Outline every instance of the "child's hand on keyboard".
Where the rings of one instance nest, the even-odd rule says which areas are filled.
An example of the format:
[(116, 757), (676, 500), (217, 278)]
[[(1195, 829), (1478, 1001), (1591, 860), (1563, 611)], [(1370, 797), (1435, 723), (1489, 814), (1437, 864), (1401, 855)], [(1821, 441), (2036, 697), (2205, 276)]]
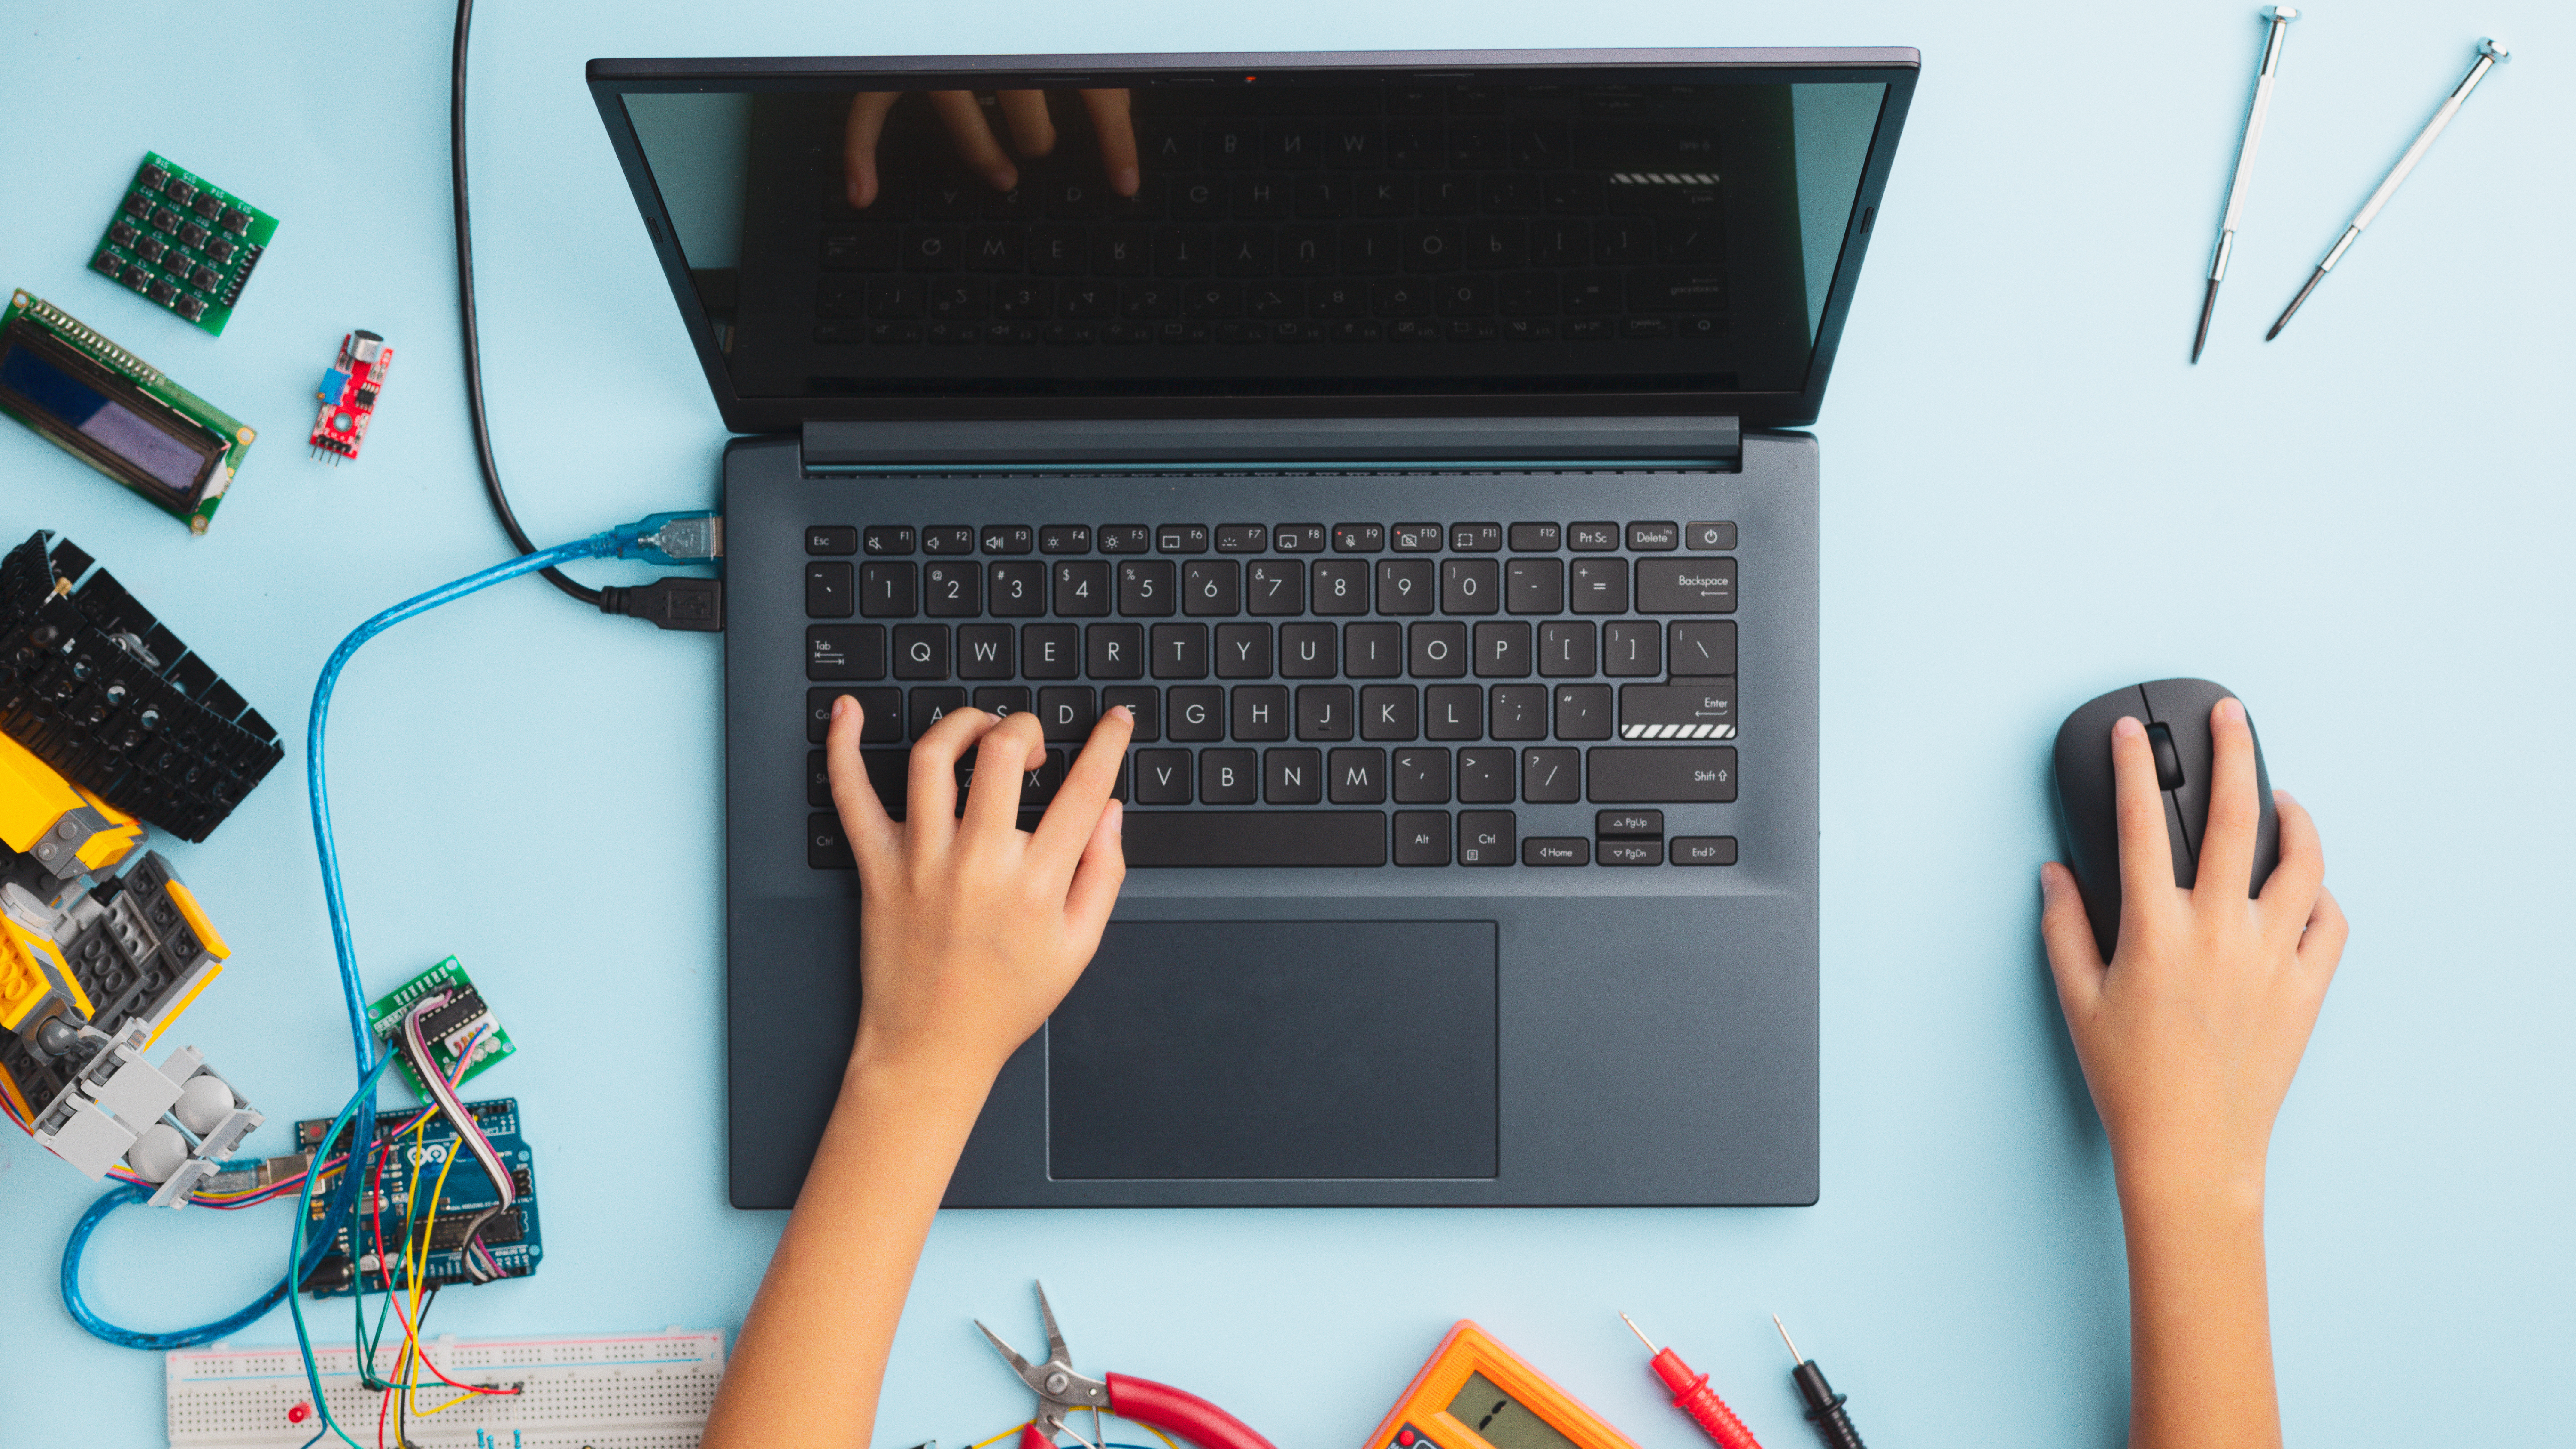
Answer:
[[(1033, 834), (1017, 828), (1023, 774), (1044, 762), (1045, 747), (1037, 717), (1025, 712), (1001, 718), (968, 708), (947, 714), (910, 751), (907, 822), (891, 821), (867, 778), (858, 749), (863, 709), (846, 696), (836, 703), (826, 748), (834, 797), (862, 882), (861, 1017), (851, 1068), (877, 1062), (972, 1081), (979, 1096), (1008, 1056), (1037, 1030), (1091, 960), (1126, 874), (1119, 834), (1122, 807), (1110, 797), (1134, 722), (1123, 707), (1105, 712)], [(972, 751), (975, 765), (962, 819), (956, 815), (956, 765)]]

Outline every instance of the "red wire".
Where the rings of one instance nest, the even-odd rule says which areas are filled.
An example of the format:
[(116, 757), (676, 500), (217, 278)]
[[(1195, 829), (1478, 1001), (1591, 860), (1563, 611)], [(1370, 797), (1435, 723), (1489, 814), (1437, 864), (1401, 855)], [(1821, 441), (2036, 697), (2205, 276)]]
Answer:
[[(413, 1120), (384, 1139), (378, 1153), (371, 1190), (374, 1239), (380, 1270), (385, 1276), (387, 1296), (405, 1330), (406, 1343), (403, 1355), (398, 1356), (397, 1372), (405, 1358), (417, 1348), (417, 1335), (398, 1295), (394, 1290), (382, 1235), (382, 1175), (384, 1162), (394, 1143), (421, 1119), (417, 1115)], [(440, 1382), (469, 1393), (494, 1396), (509, 1396), (521, 1393), (520, 1389), (499, 1389), (466, 1385), (449, 1378), (423, 1351), (417, 1358)], [(407, 1244), (410, 1230), (406, 1220), (404, 1236)]]

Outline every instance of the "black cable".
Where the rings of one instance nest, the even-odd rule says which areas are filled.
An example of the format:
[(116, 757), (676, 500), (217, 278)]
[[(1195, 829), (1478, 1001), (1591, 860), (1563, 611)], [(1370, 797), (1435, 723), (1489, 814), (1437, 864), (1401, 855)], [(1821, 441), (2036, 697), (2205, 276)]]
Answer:
[[(451, 159), (458, 284), (467, 403), (480, 467), (490, 503), (505, 534), (523, 557), (537, 549), (519, 524), (504, 491), (490, 440), (481, 376), (470, 221), (466, 122), (468, 53), (472, 0), (458, 0), (452, 60), (451, 113)], [(601, 593), (574, 581), (556, 568), (542, 569), (543, 578), (569, 597), (593, 608), (601, 607)]]

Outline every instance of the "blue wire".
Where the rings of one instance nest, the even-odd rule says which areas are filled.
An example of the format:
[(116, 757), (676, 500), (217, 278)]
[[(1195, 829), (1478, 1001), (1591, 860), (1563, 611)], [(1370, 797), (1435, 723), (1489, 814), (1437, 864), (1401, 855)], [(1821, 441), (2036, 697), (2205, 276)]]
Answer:
[[(343, 670), (360, 646), (399, 622), (507, 580), (565, 562), (610, 556), (659, 558), (645, 524), (658, 525), (664, 514), (511, 560), (421, 594), (377, 614), (353, 630), (332, 653), (317, 682), (308, 723), (307, 770), (311, 811), (340, 983), (347, 1008), (360, 1086), (322, 1143), (326, 1147), (374, 1088), (395, 1055), (389, 1047), (379, 1055), (368, 1020), (329, 812), (325, 765), (325, 736), (331, 699)], [(298, 1302), (292, 1291), (329, 1251), (364, 1174), (357, 1169), (371, 1149), (374, 1111), (359, 1115), (352, 1131), (349, 1163), (308, 1252), (300, 1246), (288, 1275), (250, 1304), (221, 1320), (169, 1333), (146, 1333), (109, 1323), (87, 1307), (78, 1282), (79, 1264), (91, 1235), (111, 1211), (149, 1197), (147, 1189), (125, 1184), (101, 1197), (84, 1212), (65, 1245), (60, 1287), (67, 1311), (88, 1332), (111, 1343), (157, 1352), (217, 1341), (257, 1320), (284, 1298), (292, 1307), (309, 1375), (315, 1372)], [(308, 1173), (297, 1217), (296, 1240), (303, 1245), (314, 1178)]]

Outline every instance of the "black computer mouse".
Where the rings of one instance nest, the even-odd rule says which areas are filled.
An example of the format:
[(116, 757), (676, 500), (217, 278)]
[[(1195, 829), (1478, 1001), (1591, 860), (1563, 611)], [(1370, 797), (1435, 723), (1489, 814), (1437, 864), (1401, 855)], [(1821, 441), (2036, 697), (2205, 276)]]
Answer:
[[(2121, 879), (2110, 739), (2112, 726), (2125, 714), (2144, 723), (2157, 763), (2176, 886), (2192, 888), (2208, 810), (2213, 751), (2210, 715), (2217, 702), (2235, 694), (2210, 680), (2182, 678), (2129, 686), (2107, 693), (2074, 710), (2057, 733), (2054, 768), (2057, 802), (2072, 867), (2105, 961), (2111, 957), (2119, 934)], [(2255, 739), (2255, 766), (2260, 815), (2248, 896), (2257, 895), (2279, 861), (2278, 820), (2258, 735)]]

